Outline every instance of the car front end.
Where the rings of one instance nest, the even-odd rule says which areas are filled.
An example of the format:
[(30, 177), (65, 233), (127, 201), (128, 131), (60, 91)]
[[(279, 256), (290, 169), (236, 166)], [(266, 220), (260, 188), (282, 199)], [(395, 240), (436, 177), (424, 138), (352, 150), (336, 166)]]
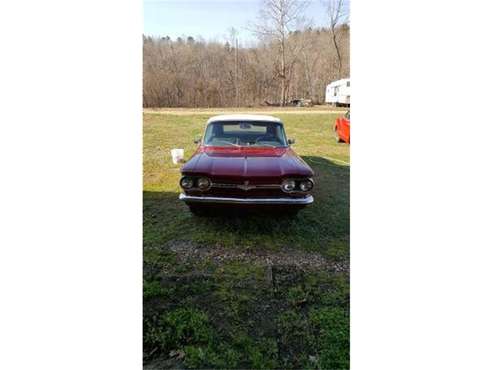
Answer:
[(306, 177), (287, 177), (283, 179), (266, 179), (212, 178), (202, 175), (196, 175), (184, 174), (179, 182), (183, 192), (180, 194), (179, 198), (188, 204), (229, 205), (264, 205), (273, 206), (277, 205), (302, 207), (313, 203), (314, 199), (310, 193), (313, 188), (314, 183), (312, 178)]
[(180, 187), (182, 191), (178, 198), (183, 201), (194, 211), (201, 207), (232, 206), (258, 207), (263, 206), (287, 207), (298, 209), (313, 203), (314, 199), (311, 193), (314, 185), (312, 169), (289, 146), (295, 141), (287, 139), (282, 122), (278, 118), (267, 116), (245, 115), (225, 115), (211, 118), (207, 124), (204, 136), (192, 158), (181, 169)]

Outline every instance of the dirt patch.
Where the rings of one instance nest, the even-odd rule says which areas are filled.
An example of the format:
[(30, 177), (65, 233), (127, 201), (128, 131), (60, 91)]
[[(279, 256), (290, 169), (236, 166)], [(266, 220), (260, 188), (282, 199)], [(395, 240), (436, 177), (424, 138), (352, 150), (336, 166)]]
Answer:
[(200, 246), (190, 242), (184, 241), (174, 241), (167, 244), (166, 248), (176, 253), (178, 259), (182, 262), (190, 262), (196, 260), (204, 261), (208, 260), (215, 264), (220, 264), (233, 261), (254, 264), (260, 266), (290, 266), (302, 271), (325, 270), (335, 272), (347, 272), (349, 268), (347, 261), (330, 261), (320, 254), (316, 253), (303, 252), (294, 249), (286, 248), (281, 251), (257, 250), (234, 248), (236, 249), (226, 248), (219, 246)]
[[(334, 261), (319, 253), (286, 248), (279, 250), (231, 247), (195, 243), (181, 240), (145, 248), (147, 260), (144, 264), (144, 369), (185, 368), (274, 368), (295, 369), (311, 367), (324, 368), (347, 368), (336, 362), (348, 358), (348, 322), (334, 315), (341, 312), (345, 315), (349, 306), (349, 285), (348, 264)], [(338, 333), (335, 339), (324, 334), (334, 332)], [(326, 348), (334, 348), (328, 355)], [(323, 355), (326, 363), (319, 362)]]

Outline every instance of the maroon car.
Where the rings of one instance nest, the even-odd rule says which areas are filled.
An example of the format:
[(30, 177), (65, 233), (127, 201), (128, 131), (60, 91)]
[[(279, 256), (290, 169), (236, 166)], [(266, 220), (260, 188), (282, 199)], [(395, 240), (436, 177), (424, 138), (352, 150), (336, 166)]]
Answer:
[(289, 147), (294, 141), (287, 139), (282, 122), (277, 118), (269, 116), (251, 115), (223, 115), (209, 118), (203, 138), (198, 142), (199, 146), (192, 157), (181, 169), (182, 177), (179, 183), (183, 191), (178, 198), (185, 202), (193, 213), (202, 213), (203, 209), (218, 205), (239, 206), (269, 206), (282, 207), (293, 213), (314, 201), (310, 193), (313, 187), (313, 170)]

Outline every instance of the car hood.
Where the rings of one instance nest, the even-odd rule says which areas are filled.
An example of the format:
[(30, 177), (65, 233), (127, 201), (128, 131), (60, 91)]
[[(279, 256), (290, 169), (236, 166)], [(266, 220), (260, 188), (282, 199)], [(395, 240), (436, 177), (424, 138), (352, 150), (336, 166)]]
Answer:
[(228, 148), (220, 147), (200, 147), (194, 155), (181, 169), (182, 173), (187, 174), (197, 174), (215, 177), (252, 178), (261, 177), (267, 178), (279, 177), (298, 176), (309, 177), (313, 176), (313, 170), (290, 148), (259, 148), (237, 147)]

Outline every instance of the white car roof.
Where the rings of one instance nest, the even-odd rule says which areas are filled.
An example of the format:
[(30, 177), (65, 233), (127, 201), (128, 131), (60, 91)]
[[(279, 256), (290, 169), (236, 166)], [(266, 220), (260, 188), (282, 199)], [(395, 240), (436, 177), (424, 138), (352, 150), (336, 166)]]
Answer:
[(227, 115), (219, 115), (211, 117), (207, 122), (207, 124), (212, 122), (225, 121), (255, 121), (270, 122), (274, 122), (281, 123), (280, 119), (276, 117), (264, 115), (246, 114), (229, 114)]

